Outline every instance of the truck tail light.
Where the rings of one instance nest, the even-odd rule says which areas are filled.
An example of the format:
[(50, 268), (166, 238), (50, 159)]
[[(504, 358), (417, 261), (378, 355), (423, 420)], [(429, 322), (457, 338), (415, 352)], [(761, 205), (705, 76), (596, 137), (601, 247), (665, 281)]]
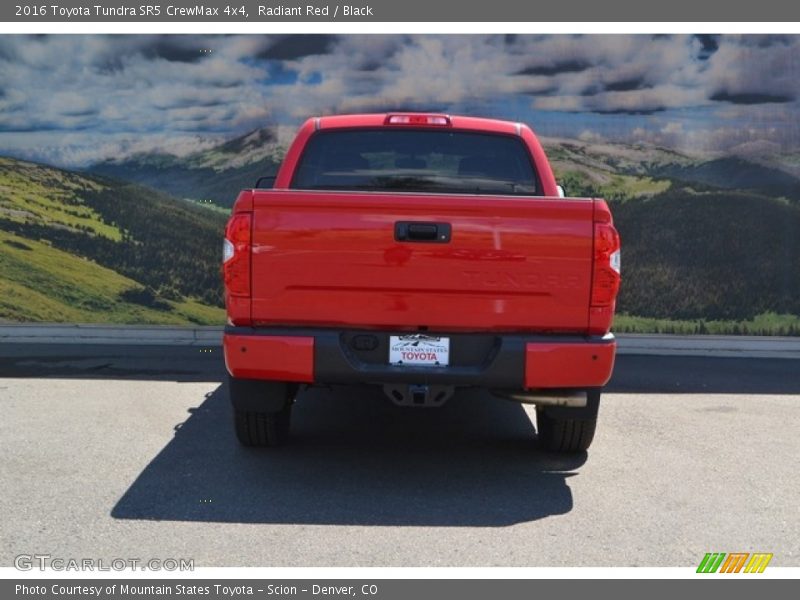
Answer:
[(619, 235), (613, 224), (610, 211), (604, 201), (596, 201), (594, 224), (593, 259), (593, 269), (589, 318), (589, 328), (592, 334), (605, 334), (610, 328), (621, 279), (621, 266), (620, 243)]
[(228, 293), (233, 296), (244, 297), (249, 297), (251, 292), (251, 235), (252, 217), (250, 213), (239, 213), (233, 215), (227, 224), (223, 246), (223, 278)]
[(592, 288), (592, 306), (611, 306), (614, 302), (620, 285), (620, 242), (618, 233), (610, 223), (594, 223), (594, 258)]
[(450, 126), (451, 122), (449, 116), (445, 115), (406, 114), (405, 114), (395, 114), (387, 116), (385, 124), (390, 125), (411, 125), (434, 126)]

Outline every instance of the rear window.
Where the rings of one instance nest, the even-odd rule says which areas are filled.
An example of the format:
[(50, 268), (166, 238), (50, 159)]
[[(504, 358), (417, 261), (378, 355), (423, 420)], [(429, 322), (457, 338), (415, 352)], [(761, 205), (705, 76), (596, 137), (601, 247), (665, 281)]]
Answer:
[(303, 153), (291, 186), (295, 189), (324, 190), (393, 190), (415, 192), (538, 195), (537, 178), (528, 152), (521, 139), (511, 136), (447, 130), (360, 129), (352, 130), (320, 131), (311, 137)]

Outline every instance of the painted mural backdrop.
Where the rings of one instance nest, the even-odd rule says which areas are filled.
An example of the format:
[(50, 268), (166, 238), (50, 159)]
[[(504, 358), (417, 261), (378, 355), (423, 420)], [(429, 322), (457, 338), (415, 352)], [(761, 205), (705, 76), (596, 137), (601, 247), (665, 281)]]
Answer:
[(274, 172), (298, 125), (308, 116), (344, 112), (419, 110), (479, 115), (525, 121), (542, 137), (560, 180), (570, 195), (600, 195), (610, 200), (623, 240), (623, 282), (616, 330), (641, 331), (800, 334), (800, 36), (631, 35), (539, 36), (330, 36), (64, 36), (0, 36), (0, 321), (30, 321), (209, 324), (223, 322), (219, 278), (220, 234), (237, 191)]

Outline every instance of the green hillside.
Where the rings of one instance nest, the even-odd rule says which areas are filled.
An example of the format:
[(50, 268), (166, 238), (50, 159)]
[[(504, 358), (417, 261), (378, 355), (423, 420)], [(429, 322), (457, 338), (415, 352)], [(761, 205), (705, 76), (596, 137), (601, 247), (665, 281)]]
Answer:
[(748, 192), (726, 190), (696, 192), (689, 188), (675, 186), (668, 191), (649, 199), (615, 204), (612, 209), (623, 243), (623, 268), (624, 280), (619, 299), (620, 310), (628, 314), (657, 318), (723, 320), (747, 320), (768, 313), (800, 315), (800, 206), (784, 200)]
[(127, 183), (82, 175), (41, 165), (0, 157), (0, 320), (25, 321), (202, 324), (215, 324), (224, 322), (219, 277), (219, 243), (225, 215)]
[(53, 227), (58, 227), (100, 236), (116, 241), (121, 239), (120, 229), (103, 221), (102, 216), (81, 200), (86, 194), (103, 190), (105, 186), (99, 181), (70, 172), (26, 162), (0, 157), (0, 218), (17, 223), (35, 222)]
[(0, 320), (17, 321), (96, 323), (199, 324), (215, 324), (221, 322), (221, 310), (193, 300), (167, 301), (154, 308), (124, 299), (128, 290), (139, 290), (143, 287), (135, 281), (94, 262), (55, 248), (43, 241), (35, 241), (0, 231)]

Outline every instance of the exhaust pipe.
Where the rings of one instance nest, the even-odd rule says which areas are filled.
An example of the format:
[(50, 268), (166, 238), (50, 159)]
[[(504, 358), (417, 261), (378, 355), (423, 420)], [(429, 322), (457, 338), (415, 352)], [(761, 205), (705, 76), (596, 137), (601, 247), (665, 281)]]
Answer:
[(540, 390), (520, 391), (492, 390), (493, 394), (505, 399), (525, 404), (534, 404), (538, 406), (560, 406), (574, 408), (582, 408), (587, 406), (587, 392), (583, 390), (557, 389), (538, 389)]

